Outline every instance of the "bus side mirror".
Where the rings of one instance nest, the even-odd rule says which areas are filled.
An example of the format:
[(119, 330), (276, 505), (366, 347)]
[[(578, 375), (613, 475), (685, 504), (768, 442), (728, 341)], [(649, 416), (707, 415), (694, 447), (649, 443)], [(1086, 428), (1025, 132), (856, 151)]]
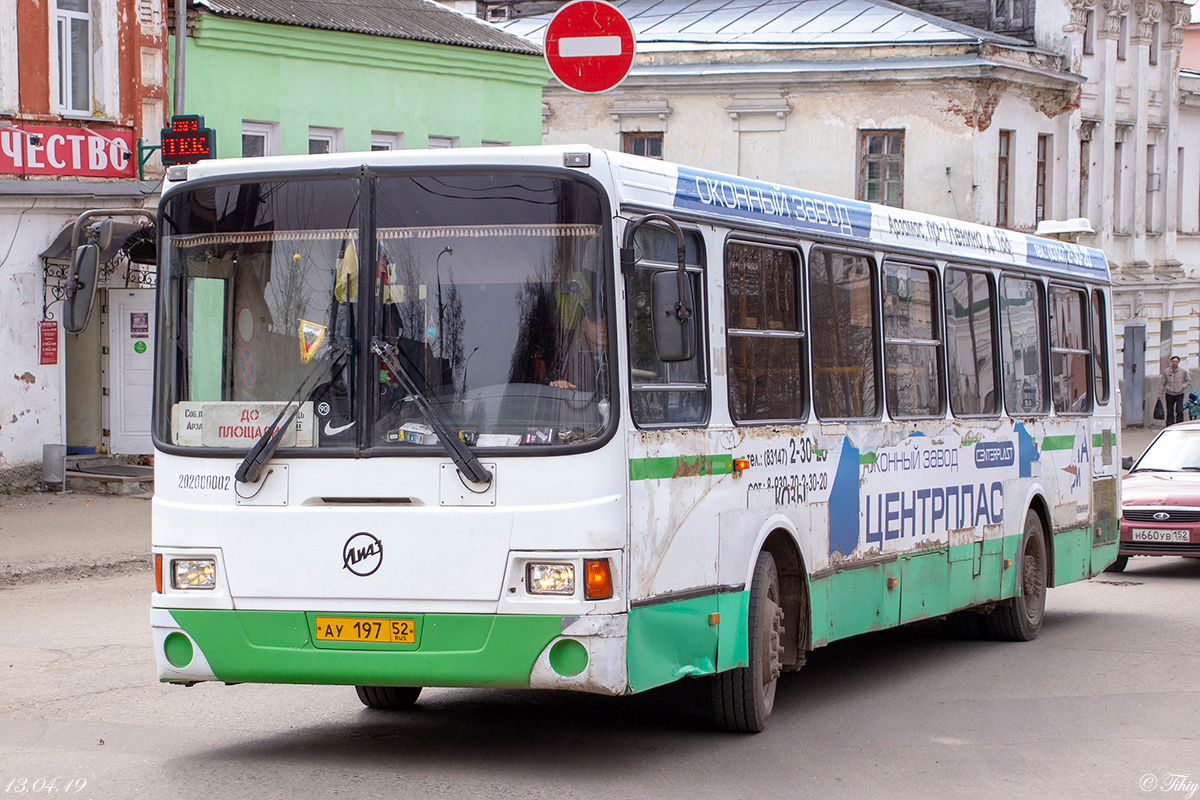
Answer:
[(66, 331), (77, 335), (87, 327), (97, 287), (100, 248), (95, 244), (86, 244), (77, 248), (67, 282), (63, 314), (63, 326)]
[(1121, 460), (1121, 466), (1123, 470), (1128, 471), (1133, 468), (1134, 460), (1132, 456), (1124, 456)]
[[(652, 325), (656, 354), (661, 362), (676, 362), (692, 360), (695, 356), (696, 346), (695, 324), (696, 320), (691, 279), (683, 281), (683, 297), (680, 296), (680, 282), (678, 273), (674, 270), (656, 272), (652, 275), (651, 290), (651, 303)], [(689, 309), (689, 313), (680, 319), (679, 308)]]

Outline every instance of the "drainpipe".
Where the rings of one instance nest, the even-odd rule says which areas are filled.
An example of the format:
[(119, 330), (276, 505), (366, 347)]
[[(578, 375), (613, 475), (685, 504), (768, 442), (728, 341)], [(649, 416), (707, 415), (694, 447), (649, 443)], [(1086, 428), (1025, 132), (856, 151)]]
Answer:
[(176, 23), (175, 38), (175, 69), (174, 82), (173, 115), (183, 114), (185, 106), (184, 67), (187, 24), (187, 0), (175, 0), (175, 19)]

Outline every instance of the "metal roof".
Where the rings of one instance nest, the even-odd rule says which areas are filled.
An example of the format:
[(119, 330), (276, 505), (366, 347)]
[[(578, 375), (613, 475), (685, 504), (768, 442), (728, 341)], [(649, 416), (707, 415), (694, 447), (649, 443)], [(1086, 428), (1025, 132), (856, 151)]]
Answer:
[[(721, 47), (813, 47), (910, 44), (963, 44), (984, 41), (1011, 47), (1029, 47), (1028, 42), (964, 25), (882, 0), (612, 0), (632, 22), (639, 51), (681, 50), (681, 44)], [(538, 43), (544, 42), (545, 30), (552, 13), (493, 23), (498, 27)]]
[(222, 15), (234, 16), (264, 22), (469, 47), (527, 55), (542, 55), (540, 45), (431, 0), (256, 0), (194, 0), (194, 6)]

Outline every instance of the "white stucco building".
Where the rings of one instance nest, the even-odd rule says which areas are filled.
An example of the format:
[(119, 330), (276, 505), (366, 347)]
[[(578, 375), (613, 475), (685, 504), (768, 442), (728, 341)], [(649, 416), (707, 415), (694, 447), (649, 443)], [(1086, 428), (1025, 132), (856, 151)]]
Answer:
[[(603, 95), (580, 95), (551, 82), (544, 91), (544, 138), (547, 143), (583, 142), (759, 178), (1030, 232), (1043, 220), (1087, 217), (1095, 233), (1079, 240), (1106, 250), (1118, 285), (1114, 305), (1118, 351), (1131, 342), (1124, 366), (1131, 393), (1142, 376), (1152, 406), (1160, 358), (1174, 351), (1195, 369), (1200, 363), (1200, 96), (1193, 94), (1200, 75), (1179, 71), (1179, 57), (1190, 8), (1179, 2), (1104, 0), (908, 0), (904, 6), (877, 0), (762, 0), (734, 5), (690, 0), (617, 0), (635, 28), (639, 48), (633, 71), (620, 87)], [(549, 14), (498, 23), (540, 43)], [(1143, 404), (1127, 402), (1126, 423), (1141, 424)]]

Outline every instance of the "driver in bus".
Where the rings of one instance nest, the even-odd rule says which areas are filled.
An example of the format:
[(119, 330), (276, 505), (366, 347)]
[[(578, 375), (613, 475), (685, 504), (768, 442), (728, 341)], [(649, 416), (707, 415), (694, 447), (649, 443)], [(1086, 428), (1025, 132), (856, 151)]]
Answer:
[(603, 310), (597, 305), (589, 304), (584, 307), (577, 326), (572, 332), (562, 355), (557, 359), (557, 363), (547, 376), (549, 385), (554, 388), (576, 390), (598, 395), (606, 393), (607, 382), (606, 324)]

